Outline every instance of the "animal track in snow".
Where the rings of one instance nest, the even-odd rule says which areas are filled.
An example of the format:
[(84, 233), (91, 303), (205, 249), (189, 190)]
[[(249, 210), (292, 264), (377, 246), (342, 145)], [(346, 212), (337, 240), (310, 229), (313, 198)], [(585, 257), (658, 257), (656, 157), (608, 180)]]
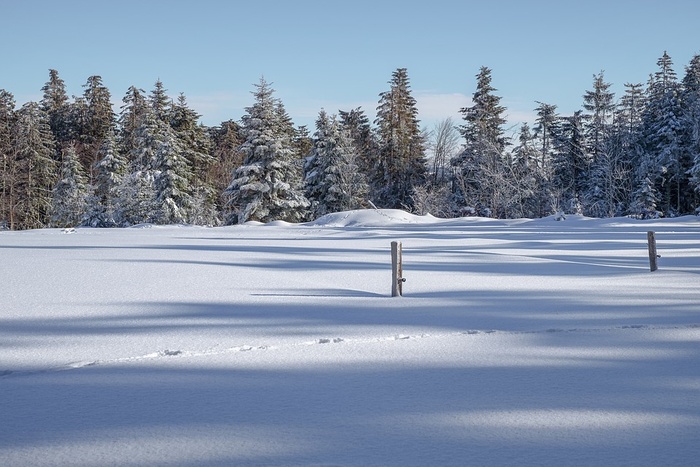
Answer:
[(379, 342), (398, 341), (427, 338), (444, 338), (460, 336), (474, 336), (494, 334), (533, 334), (556, 333), (589, 333), (613, 331), (619, 330), (632, 331), (678, 329), (694, 329), (699, 328), (700, 324), (692, 324), (676, 326), (654, 326), (639, 324), (599, 328), (574, 328), (570, 329), (556, 328), (528, 331), (471, 330), (438, 334), (419, 334), (415, 335), (399, 334), (382, 337), (347, 339), (338, 337), (332, 338), (321, 338), (311, 341), (287, 344), (282, 346), (262, 345), (255, 347), (248, 345), (243, 345), (221, 349), (213, 348), (197, 351), (175, 350), (167, 349), (136, 356), (99, 360), (87, 360), (72, 362), (59, 366), (42, 369), (26, 370), (0, 370), (0, 379), (80, 369), (96, 366), (106, 365), (123, 364), (153, 359), (214, 356), (230, 353), (272, 350), (279, 350), (285, 347), (291, 348), (300, 345), (309, 346), (321, 344), (331, 344), (352, 343), (366, 345)]

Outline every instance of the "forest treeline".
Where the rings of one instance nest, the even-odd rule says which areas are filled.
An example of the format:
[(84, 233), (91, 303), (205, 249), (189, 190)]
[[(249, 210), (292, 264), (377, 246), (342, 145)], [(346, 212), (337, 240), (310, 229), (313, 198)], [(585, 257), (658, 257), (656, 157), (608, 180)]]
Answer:
[(229, 120), (211, 128), (199, 123), (200, 115), (190, 108), (183, 94), (173, 101), (159, 79), (150, 92), (131, 86), (115, 114), (110, 93), (99, 75), (87, 78), (82, 95), (69, 98), (58, 71), (51, 69), (40, 100), (17, 107), (12, 93), (0, 90), (0, 229), (89, 226), (116, 227), (146, 223), (216, 225), (278, 220), (301, 222), (334, 212), (366, 207), (395, 208), (443, 217), (474, 215), (502, 218), (535, 218), (557, 213), (574, 213), (597, 217), (626, 216), (649, 218), (695, 213), (700, 203), (700, 56), (693, 57), (679, 80), (669, 54), (664, 53), (647, 83), (625, 83), (625, 93), (617, 99), (601, 72), (593, 76), (592, 88), (584, 92), (582, 108), (571, 115), (560, 115), (555, 104), (537, 102), (533, 126), (525, 123), (512, 135), (505, 134), (506, 110), (491, 83), (491, 70), (484, 66), (478, 72), (471, 105), (460, 109), (462, 121), (443, 120), (429, 131), (421, 128), (406, 68), (393, 72), (388, 89), (380, 94), (373, 123), (361, 108), (319, 113), (313, 134), (304, 126), (296, 127), (269, 83), (262, 79), (254, 87), (252, 103), (240, 121)]

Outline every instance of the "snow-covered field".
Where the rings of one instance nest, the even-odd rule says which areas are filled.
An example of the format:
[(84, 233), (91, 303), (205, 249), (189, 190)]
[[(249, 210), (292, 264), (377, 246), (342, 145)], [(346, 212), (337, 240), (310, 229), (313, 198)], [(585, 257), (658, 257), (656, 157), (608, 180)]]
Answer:
[[(386, 210), (339, 213), (302, 226), (278, 223), (217, 228), (143, 226), (129, 229), (42, 230), (0, 233), (0, 466), (204, 465), (443, 466), (487, 465), (690, 466), (700, 460), (700, 220), (695, 217), (653, 221), (580, 218), (500, 221), (477, 218), (442, 220)], [(391, 298), (390, 241), (403, 241), (404, 297)], [(658, 271), (650, 273), (645, 234), (655, 230), (661, 258)]]

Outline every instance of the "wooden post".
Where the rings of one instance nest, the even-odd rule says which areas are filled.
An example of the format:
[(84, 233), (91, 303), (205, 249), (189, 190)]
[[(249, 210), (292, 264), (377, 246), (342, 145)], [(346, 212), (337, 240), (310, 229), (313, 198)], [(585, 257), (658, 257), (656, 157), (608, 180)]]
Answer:
[(392, 272), (392, 297), (402, 296), (402, 286), (405, 281), (402, 276), (402, 246), (401, 242), (392, 241), (391, 244)]
[(651, 272), (658, 270), (657, 263), (657, 259), (658, 257), (655, 237), (655, 233), (652, 231), (648, 231), (647, 235), (648, 241), (648, 249), (650, 268)]

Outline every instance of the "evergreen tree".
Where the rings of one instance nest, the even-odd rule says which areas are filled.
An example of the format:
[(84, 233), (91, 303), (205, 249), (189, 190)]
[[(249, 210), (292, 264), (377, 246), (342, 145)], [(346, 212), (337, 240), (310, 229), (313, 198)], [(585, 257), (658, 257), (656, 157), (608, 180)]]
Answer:
[(51, 214), (51, 226), (61, 228), (78, 226), (83, 221), (87, 211), (87, 199), (89, 194), (86, 176), (73, 146), (67, 146), (62, 152), (62, 159), (60, 175), (53, 191)]
[(190, 191), (193, 199), (189, 214), (189, 222), (196, 224), (211, 225), (217, 223), (216, 206), (216, 193), (212, 184), (207, 178), (211, 166), (215, 160), (211, 153), (211, 140), (207, 129), (198, 122), (200, 115), (188, 107), (184, 94), (180, 94), (177, 102), (172, 107), (170, 123), (177, 139), (183, 155), (191, 173), (187, 182), (189, 186), (186, 191)]
[(552, 187), (554, 195), (554, 210), (572, 214), (582, 214), (582, 197), (586, 187), (586, 176), (589, 166), (589, 161), (586, 149), (587, 145), (585, 134), (582, 111), (577, 111), (572, 116), (563, 118), (563, 122), (560, 137), (556, 143), (556, 149), (552, 163)]
[(500, 97), (493, 94), (496, 90), (491, 84), (491, 69), (482, 66), (477, 76), (477, 86), (472, 98), (473, 105), (460, 109), (464, 122), (458, 129), (465, 140), (464, 151), (453, 160), (457, 173), (458, 194), (464, 206), (476, 208), (477, 214), (498, 217), (504, 215), (503, 196), (501, 189), (506, 187), (503, 179), (505, 175), (504, 154), (507, 143), (502, 127), (505, 122), (504, 114), (505, 108), (500, 105)]
[(155, 200), (157, 210), (154, 214), (154, 222), (161, 224), (171, 224), (188, 223), (194, 209), (195, 201), (190, 182), (192, 178), (192, 170), (189, 162), (185, 156), (185, 152), (174, 134), (169, 127), (165, 127), (159, 137), (154, 159), (154, 178)]
[(688, 174), (690, 176), (689, 187), (692, 191), (694, 196), (689, 195), (688, 206), (695, 209), (695, 213), (699, 213), (700, 193), (700, 55), (694, 55), (686, 69), (686, 73), (682, 81), (682, 93), (681, 100), (682, 104), (683, 148), (685, 153), (683, 159), (688, 162), (689, 167)]
[(616, 173), (618, 173), (622, 164), (621, 155), (611, 144), (611, 120), (615, 109), (614, 100), (614, 94), (609, 89), (611, 85), (604, 81), (603, 71), (594, 76), (593, 90), (585, 92), (583, 108), (590, 113), (585, 116), (585, 128), (589, 145), (587, 151), (590, 155), (590, 169), (586, 172), (587, 184), (586, 191), (584, 195), (585, 207), (585, 213), (594, 217), (607, 217), (615, 214), (618, 188)]
[(118, 121), (119, 133), (118, 144), (120, 148), (121, 154), (129, 160), (134, 160), (137, 149), (136, 133), (143, 123), (147, 115), (150, 111), (150, 107), (142, 89), (131, 86), (122, 100), (122, 104)]
[(114, 136), (110, 135), (103, 143), (98, 153), (99, 159), (95, 168), (95, 178), (94, 191), (88, 202), (88, 212), (84, 224), (93, 227), (112, 227), (120, 225), (120, 220), (116, 218), (116, 213), (119, 187), (127, 172), (127, 161), (119, 152)]
[(48, 216), (51, 206), (51, 194), (56, 178), (56, 165), (54, 157), (56, 144), (50, 129), (49, 117), (36, 102), (28, 102), (18, 110), (14, 133), (14, 145), (13, 152), (16, 166), (13, 177), (13, 183), (10, 210), (10, 229), (29, 229), (46, 227), (48, 221)]
[(523, 218), (532, 218), (541, 217), (549, 213), (551, 206), (551, 200), (548, 191), (547, 177), (540, 164), (541, 153), (536, 146), (536, 139), (530, 130), (529, 126), (526, 122), (521, 127), (518, 140), (518, 145), (513, 148), (513, 160), (508, 179), (512, 187), (512, 193), (507, 211), (508, 217)]
[(359, 107), (348, 111), (339, 110), (339, 120), (343, 128), (349, 136), (354, 146), (354, 151), (357, 156), (356, 161), (359, 171), (367, 181), (378, 179), (374, 174), (377, 147), (377, 143), (368, 117), (362, 109)]
[(538, 163), (541, 169), (546, 172), (548, 170), (555, 147), (556, 141), (559, 139), (560, 133), (561, 120), (556, 111), (557, 106), (540, 102), (538, 106), (535, 110), (537, 115), (534, 128), (534, 136), (539, 139), (540, 143), (539, 148), (539, 159)]
[(298, 222), (304, 218), (309, 203), (302, 192), (302, 175), (299, 161), (295, 156), (292, 143), (293, 128), (285, 118), (282, 103), (273, 97), (274, 91), (263, 78), (256, 86), (254, 105), (245, 109), (247, 113), (243, 117), (243, 133), (245, 140), (241, 147), (245, 157), (244, 165), (235, 170), (231, 183), (225, 193), (227, 197), (227, 206), (234, 215), (229, 218), (229, 223), (241, 223), (251, 220), (265, 222), (276, 220)]
[(372, 181), (372, 192), (377, 197), (377, 206), (391, 208), (411, 207), (414, 187), (424, 184), (426, 177), (426, 164), (424, 135), (420, 132), (416, 100), (412, 97), (406, 68), (399, 68), (393, 73), (389, 91), (381, 93), (375, 123), (377, 127), (378, 140), (377, 165), (378, 169)]
[(149, 101), (153, 112), (156, 118), (162, 122), (166, 123), (169, 122), (170, 116), (171, 100), (167, 95), (167, 91), (164, 87), (163, 83), (159, 80), (157, 80), (151, 93), (149, 96)]
[(55, 69), (49, 69), (49, 80), (42, 88), (43, 93), (43, 98), (40, 103), (42, 110), (48, 114), (52, 133), (59, 146), (67, 144), (72, 138), (70, 115), (70, 105), (64, 82), (59, 76)]
[(0, 230), (9, 229), (14, 224), (13, 220), (15, 196), (15, 184), (16, 166), (14, 152), (15, 110), (15, 106), (14, 95), (0, 88)]
[(115, 115), (112, 108), (110, 91), (103, 83), (101, 77), (96, 75), (88, 78), (83, 96), (84, 101), (78, 105), (79, 113), (85, 112), (81, 119), (83, 126), (79, 141), (82, 145), (77, 149), (84, 168), (89, 171), (91, 181), (94, 175), (92, 171), (98, 159), (98, 151), (104, 140), (114, 133), (115, 127)]
[(311, 202), (312, 215), (315, 219), (329, 213), (349, 210), (359, 208), (369, 190), (362, 174), (357, 169), (355, 147), (348, 134), (334, 116), (330, 118), (322, 109), (316, 122), (316, 132), (314, 136), (314, 144), (307, 162), (306, 180), (307, 197)]
[(614, 94), (610, 90), (611, 84), (604, 81), (602, 70), (598, 75), (594, 75), (594, 89), (584, 94), (584, 109), (589, 112), (585, 120), (587, 123), (585, 126), (587, 133), (587, 138), (590, 143), (590, 147), (589, 151), (592, 157), (592, 162), (596, 163), (608, 135), (609, 126), (615, 106), (614, 101)]
[(653, 197), (658, 200), (658, 207), (664, 214), (673, 215), (688, 211), (687, 198), (689, 187), (689, 178), (687, 172), (690, 167), (690, 162), (685, 160), (682, 145), (683, 134), (682, 109), (680, 99), (680, 87), (672, 67), (672, 62), (668, 54), (664, 53), (657, 63), (659, 69), (649, 81), (647, 104), (642, 119), (640, 154), (636, 165), (639, 169), (637, 174), (638, 186), (637, 193), (643, 193), (647, 178), (654, 183), (654, 189), (659, 193)]

